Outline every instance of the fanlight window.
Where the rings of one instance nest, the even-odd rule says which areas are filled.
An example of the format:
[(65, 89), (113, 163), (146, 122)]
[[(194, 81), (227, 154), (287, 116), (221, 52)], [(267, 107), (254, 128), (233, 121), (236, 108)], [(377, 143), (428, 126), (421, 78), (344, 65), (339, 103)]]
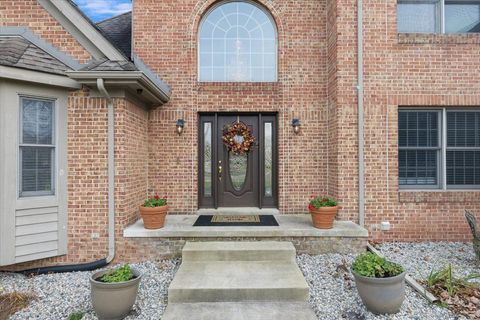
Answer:
[(224, 3), (212, 8), (202, 20), (199, 33), (199, 80), (206, 82), (272, 82), (277, 80), (277, 40), (276, 29), (272, 17), (262, 8), (255, 4), (250, 2), (233, 1)]

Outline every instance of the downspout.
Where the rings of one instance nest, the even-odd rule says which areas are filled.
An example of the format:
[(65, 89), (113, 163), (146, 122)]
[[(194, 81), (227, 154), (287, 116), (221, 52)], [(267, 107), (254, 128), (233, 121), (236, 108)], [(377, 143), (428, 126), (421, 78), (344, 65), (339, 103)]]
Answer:
[(363, 227), (365, 223), (365, 188), (364, 165), (364, 84), (363, 61), (363, 0), (357, 0), (357, 78), (357, 91), (358, 113), (358, 202), (359, 214), (358, 221), (359, 225)]
[(108, 115), (107, 123), (108, 123), (107, 135), (108, 163), (108, 256), (99, 260), (87, 263), (79, 264), (62, 265), (36, 268), (21, 270), (16, 272), (30, 275), (81, 271), (89, 271), (104, 267), (110, 263), (115, 257), (115, 206), (114, 197), (115, 183), (114, 142), (114, 109), (113, 100), (105, 88), (103, 79), (99, 78), (97, 81), (97, 87), (101, 94), (107, 99)]
[(109, 263), (115, 258), (115, 197), (115, 170), (114, 151), (115, 143), (114, 138), (115, 122), (114, 124), (115, 116), (113, 101), (106, 89), (102, 78), (97, 78), (97, 87), (101, 94), (107, 99), (108, 115), (107, 123), (108, 123), (107, 135), (108, 155), (108, 255), (106, 259), (107, 263)]

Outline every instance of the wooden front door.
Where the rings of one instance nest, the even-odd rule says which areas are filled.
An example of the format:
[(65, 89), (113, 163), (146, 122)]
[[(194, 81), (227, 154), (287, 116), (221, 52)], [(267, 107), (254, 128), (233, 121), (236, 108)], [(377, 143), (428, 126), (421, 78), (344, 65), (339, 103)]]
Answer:
[[(231, 207), (276, 207), (277, 201), (276, 156), (276, 116), (272, 114), (239, 114), (229, 113), (227, 114), (206, 114), (200, 116), (199, 145), (199, 207), (204, 208)], [(235, 154), (229, 151), (222, 141), (224, 127), (239, 121), (242, 122), (251, 129), (256, 142), (247, 154)]]

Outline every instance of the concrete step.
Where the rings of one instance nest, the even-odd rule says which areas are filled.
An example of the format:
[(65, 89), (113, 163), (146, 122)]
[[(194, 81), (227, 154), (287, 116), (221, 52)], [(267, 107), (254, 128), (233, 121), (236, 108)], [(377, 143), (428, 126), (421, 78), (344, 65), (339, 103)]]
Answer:
[(306, 302), (218, 302), (216, 303), (175, 303), (169, 304), (161, 320), (256, 320), (316, 320), (317, 318)]
[(276, 215), (280, 214), (279, 209), (269, 208), (263, 208), (261, 209), (257, 207), (220, 207), (216, 209), (210, 208), (206, 208), (198, 209), (197, 212), (198, 215)]
[(285, 261), (295, 261), (296, 250), (291, 242), (270, 241), (230, 242), (232, 241), (216, 242), (187, 242), (182, 251), (182, 258), (184, 262), (193, 261), (264, 261), (268, 260)]
[(294, 261), (202, 261), (198, 262), (184, 261), (181, 265), (169, 287), (168, 294), (169, 303), (184, 302), (217, 302), (262, 301), (307, 301), (309, 292), (308, 286), (300, 270)]

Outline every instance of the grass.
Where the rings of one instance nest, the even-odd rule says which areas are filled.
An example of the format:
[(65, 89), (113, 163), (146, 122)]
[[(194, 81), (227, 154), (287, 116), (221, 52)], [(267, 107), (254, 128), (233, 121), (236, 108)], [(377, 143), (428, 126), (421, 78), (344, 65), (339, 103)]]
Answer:
[(26, 293), (13, 292), (9, 293), (0, 294), (0, 320), (4, 320), (15, 313), (28, 306), (31, 301), (35, 299), (34, 294)]

